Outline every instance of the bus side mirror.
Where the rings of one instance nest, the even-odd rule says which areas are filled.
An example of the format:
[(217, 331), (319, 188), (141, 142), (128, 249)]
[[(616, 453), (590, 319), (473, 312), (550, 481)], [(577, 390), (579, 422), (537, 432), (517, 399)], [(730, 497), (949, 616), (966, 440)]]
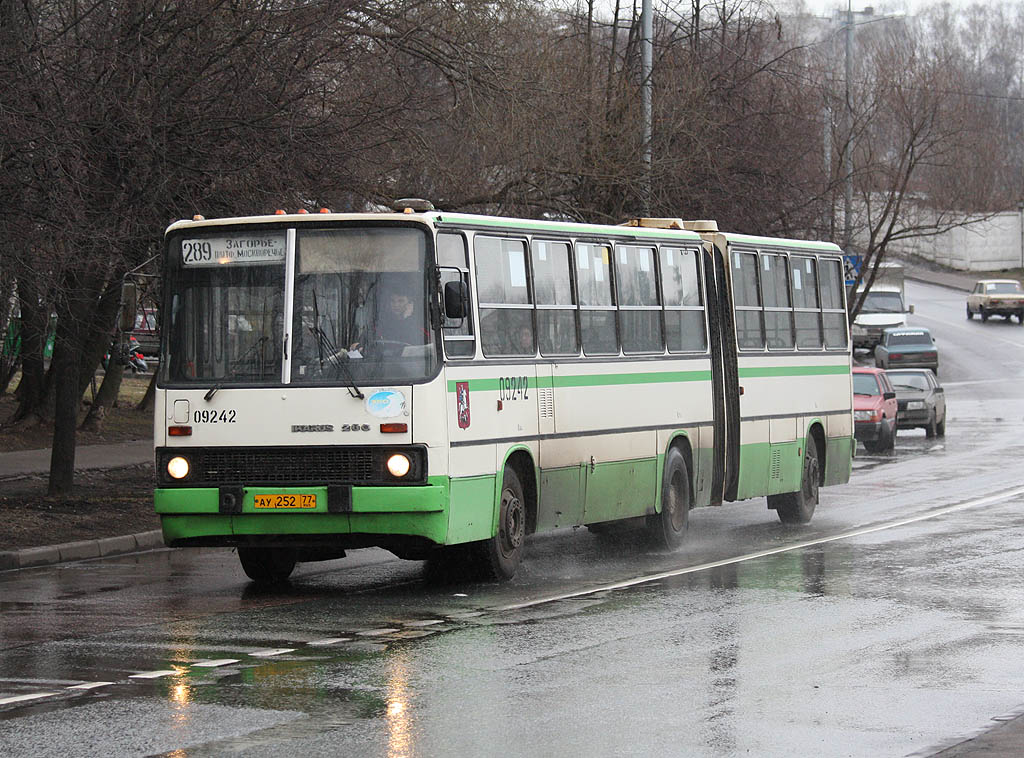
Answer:
[(469, 309), (469, 300), (468, 287), (465, 281), (459, 280), (446, 282), (444, 286), (444, 310), (446, 319), (453, 320), (459, 320), (467, 317)]
[(135, 324), (136, 314), (138, 307), (138, 296), (137, 285), (133, 282), (124, 282), (122, 286), (121, 301), (121, 305), (119, 315), (119, 329), (123, 332), (129, 332), (134, 328)]

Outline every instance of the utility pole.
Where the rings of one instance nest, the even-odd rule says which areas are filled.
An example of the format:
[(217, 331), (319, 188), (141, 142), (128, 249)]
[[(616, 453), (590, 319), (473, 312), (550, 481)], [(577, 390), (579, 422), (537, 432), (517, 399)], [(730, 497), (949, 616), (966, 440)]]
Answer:
[(652, 194), (652, 108), (653, 82), (652, 76), (653, 62), (653, 41), (652, 0), (642, 0), (641, 20), (642, 74), (643, 146), (643, 208), (645, 216), (651, 216)]

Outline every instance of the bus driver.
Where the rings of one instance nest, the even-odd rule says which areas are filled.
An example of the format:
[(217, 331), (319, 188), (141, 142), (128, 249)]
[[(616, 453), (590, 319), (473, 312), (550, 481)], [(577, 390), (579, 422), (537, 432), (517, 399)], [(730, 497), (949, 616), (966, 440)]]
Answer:
[(394, 342), (409, 345), (423, 345), (425, 340), (425, 334), (422, 323), (415, 316), (415, 310), (413, 301), (407, 294), (392, 292), (389, 296), (387, 309), (378, 317), (376, 332), (379, 339), (386, 342)]

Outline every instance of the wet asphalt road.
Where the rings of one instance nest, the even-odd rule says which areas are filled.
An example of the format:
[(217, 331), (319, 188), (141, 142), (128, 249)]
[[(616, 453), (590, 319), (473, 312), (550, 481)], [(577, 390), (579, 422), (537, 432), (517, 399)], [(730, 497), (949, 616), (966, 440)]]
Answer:
[(916, 323), (936, 333), (949, 409), (946, 440), (927, 440), (921, 430), (899, 434), (895, 454), (872, 456), (860, 449), (850, 485), (825, 490), (811, 526), (783, 527), (761, 499), (692, 513), (689, 545), (675, 555), (646, 553), (629, 541), (611, 545), (580, 528), (531, 539), (521, 573), (510, 585), (428, 585), (419, 563), (401, 562), (380, 551), (358, 551), (340, 562), (301, 565), (288, 591), (254, 592), (229, 551), (167, 551), (0, 574), (0, 755), (143, 755), (474, 756), (478, 755), (883, 756), (930, 755), (1022, 709), (1024, 673), (1024, 475), (1020, 429), (1024, 418), (1024, 328), (1000, 320), (966, 322), (962, 294), (908, 283)]

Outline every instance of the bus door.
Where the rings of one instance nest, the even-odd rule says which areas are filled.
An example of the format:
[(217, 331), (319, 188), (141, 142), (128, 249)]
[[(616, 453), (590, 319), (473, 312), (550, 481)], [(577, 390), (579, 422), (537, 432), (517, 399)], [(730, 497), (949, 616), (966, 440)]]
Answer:
[(712, 371), (714, 435), (711, 504), (720, 505), (725, 500), (734, 500), (737, 492), (739, 470), (740, 412), (737, 354), (731, 292), (729, 284), (727, 250), (712, 241), (703, 244), (703, 254)]

